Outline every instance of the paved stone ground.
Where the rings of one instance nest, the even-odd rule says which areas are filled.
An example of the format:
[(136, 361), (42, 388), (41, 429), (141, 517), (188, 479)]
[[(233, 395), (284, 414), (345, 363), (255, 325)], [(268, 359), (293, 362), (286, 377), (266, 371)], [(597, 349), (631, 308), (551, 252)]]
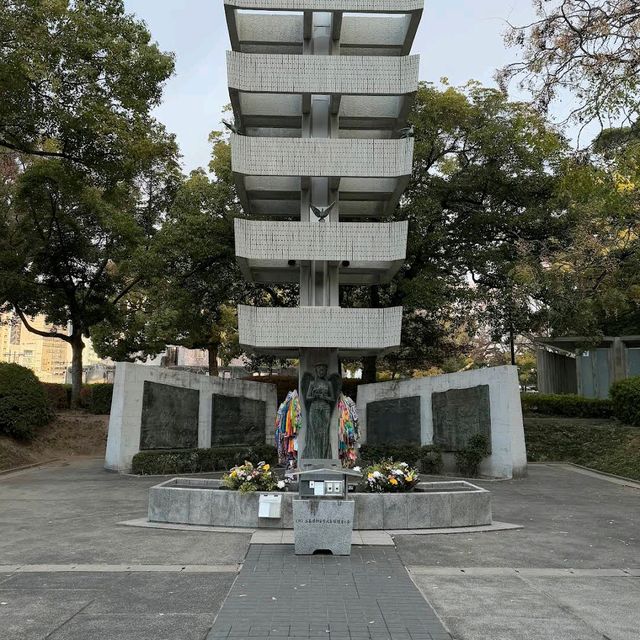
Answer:
[(32, 572), (0, 577), (0, 637), (4, 640), (173, 640), (202, 640), (210, 630), (219, 607), (236, 577), (236, 573), (199, 574), (164, 573), (53, 572)]
[(66, 465), (59, 464), (0, 477), (0, 565), (19, 564), (145, 564), (168, 565), (226, 564), (242, 562), (252, 534), (210, 534), (199, 532), (183, 532), (179, 535), (172, 531), (141, 529), (120, 526), (118, 522), (146, 516), (149, 488), (164, 479), (126, 477), (104, 471), (101, 460), (78, 460)]
[[(97, 460), (43, 468), (0, 477), (0, 639), (5, 640), (205, 640), (235, 577), (234, 570), (246, 555), (251, 534), (240, 534), (140, 529), (121, 526), (117, 523), (141, 517), (146, 513), (148, 488), (160, 480), (123, 477), (104, 472)], [(638, 640), (640, 625), (640, 491), (555, 466), (532, 466), (527, 480), (480, 484), (493, 491), (495, 519), (525, 526), (523, 530), (492, 533), (395, 537), (398, 556), (456, 640)], [(371, 575), (351, 573), (359, 586), (374, 584)], [(396, 555), (394, 572), (402, 576)], [(341, 560), (324, 557), (322, 563)]]
[(410, 568), (413, 578), (457, 640), (638, 640), (640, 636), (640, 489), (621, 485), (561, 467), (532, 465), (527, 479), (508, 482), (477, 482), (493, 493), (493, 514), (495, 519), (525, 525), (522, 530), (472, 535), (398, 536), (395, 540), (401, 558)]
[(325, 638), (329, 640), (447, 640), (451, 638), (411, 580), (395, 549), (391, 547), (354, 547), (350, 557), (317, 556), (295, 557), (291, 545), (252, 545), (237, 580), (228, 596), (207, 640), (269, 639), (273, 640)]
[(623, 486), (561, 467), (548, 465), (530, 465), (528, 479), (504, 482), (474, 482), (492, 492), (493, 518), (499, 521), (524, 525), (522, 530), (474, 535), (463, 535), (410, 536), (396, 537), (396, 543), (404, 564), (451, 567), (528, 567), (551, 568), (637, 568), (640, 564), (640, 489)]

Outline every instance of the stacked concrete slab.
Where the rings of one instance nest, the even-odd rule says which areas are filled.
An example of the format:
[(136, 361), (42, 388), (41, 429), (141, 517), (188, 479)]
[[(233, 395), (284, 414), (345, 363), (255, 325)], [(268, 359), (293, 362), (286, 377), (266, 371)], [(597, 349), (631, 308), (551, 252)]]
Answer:
[[(236, 253), (243, 275), (254, 282), (300, 283), (300, 307), (283, 309), (239, 307), (240, 342), (246, 349), (284, 357), (299, 358), (301, 376), (319, 363), (328, 365), (329, 374), (338, 373), (339, 357), (371, 355), (400, 345), (402, 309), (342, 309), (339, 303), (340, 285), (387, 283), (399, 269), (406, 255), (407, 224), (375, 222), (395, 209), (411, 175), (414, 141), (403, 132), (413, 96), (418, 88), (418, 57), (409, 54), (423, 9), (423, 0), (224, 0), (232, 50), (227, 57), (229, 91), (237, 130), (231, 137), (233, 171), (239, 196), (248, 218), (236, 221)], [(312, 210), (331, 206), (330, 212), (323, 221)], [(337, 459), (337, 429), (333, 429), (333, 453)], [(304, 445), (304, 426), (298, 444)]]

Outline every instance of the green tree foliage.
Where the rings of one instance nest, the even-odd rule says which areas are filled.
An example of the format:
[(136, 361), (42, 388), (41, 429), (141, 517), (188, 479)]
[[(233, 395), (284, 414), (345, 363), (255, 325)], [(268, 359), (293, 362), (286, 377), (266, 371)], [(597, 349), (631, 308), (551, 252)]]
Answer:
[(159, 52), (144, 24), (125, 13), (122, 0), (2, 1), (0, 15), (0, 202), (0, 305), (16, 310), (29, 330), (38, 333), (29, 323), (28, 317), (42, 312), (50, 323), (68, 329), (45, 334), (68, 341), (73, 348), (73, 403), (78, 404), (81, 385), (83, 337), (90, 337), (92, 327), (114, 314), (115, 304), (143, 282), (142, 267), (164, 211), (172, 200), (179, 177), (175, 142), (149, 114), (159, 102), (163, 84), (173, 71), (173, 56)]
[(577, 105), (571, 116), (586, 124), (597, 120), (602, 130), (589, 149), (568, 160), (559, 173), (558, 206), (572, 222), (564, 239), (550, 234), (520, 273), (538, 283), (540, 298), (545, 304), (548, 333), (580, 335), (593, 341), (604, 334), (616, 335), (637, 333), (640, 328), (640, 248), (638, 238), (640, 211), (638, 195), (640, 157), (639, 98), (638, 72), (640, 63), (640, 5), (626, 0), (534, 0), (538, 18), (532, 24), (511, 29), (506, 40), (523, 51), (522, 60), (503, 69), (498, 75), (505, 85), (517, 77), (522, 87), (531, 90), (536, 105), (546, 109), (553, 100), (568, 91)]
[(117, 316), (99, 328), (98, 349), (103, 353), (123, 359), (144, 354), (156, 354), (168, 344), (209, 350), (210, 373), (217, 375), (217, 357), (222, 354), (227, 360), (232, 356), (235, 333), (235, 309), (233, 305), (241, 279), (236, 267), (233, 246), (233, 218), (237, 213), (225, 182), (211, 180), (202, 169), (193, 172), (181, 185), (148, 257), (146, 286), (142, 294), (135, 293), (123, 299)]
[(462, 325), (472, 334), (475, 326), (488, 324), (495, 339), (508, 338), (536, 327), (539, 318), (533, 301), (539, 293), (536, 281), (522, 265), (523, 256), (539, 256), (543, 239), (565, 235), (568, 219), (556, 206), (557, 171), (567, 154), (564, 140), (546, 120), (525, 103), (511, 102), (502, 92), (471, 83), (464, 88), (438, 87), (421, 83), (410, 120), (415, 128), (416, 145), (412, 180), (394, 217), (410, 220), (407, 262), (394, 283), (380, 290), (380, 302), (405, 306), (404, 349), (387, 359), (387, 369), (409, 373), (436, 365), (460, 351), (454, 337)]
[(151, 109), (160, 103), (163, 85), (174, 69), (173, 56), (159, 51), (144, 23), (125, 13), (123, 0), (0, 0), (0, 147), (25, 154), (62, 158), (92, 169), (96, 177), (122, 179), (124, 175), (137, 176), (148, 158), (149, 130), (154, 124), (149, 115)]
[(572, 223), (566, 238), (549, 237), (542, 244), (541, 255), (536, 255), (525, 268), (538, 283), (544, 298), (549, 332), (558, 335), (576, 335), (595, 340), (603, 335), (635, 335), (640, 328), (640, 240), (638, 234), (640, 227), (640, 159), (638, 143), (631, 143), (607, 158), (594, 157), (594, 162), (572, 161), (563, 170), (558, 187), (558, 194)]

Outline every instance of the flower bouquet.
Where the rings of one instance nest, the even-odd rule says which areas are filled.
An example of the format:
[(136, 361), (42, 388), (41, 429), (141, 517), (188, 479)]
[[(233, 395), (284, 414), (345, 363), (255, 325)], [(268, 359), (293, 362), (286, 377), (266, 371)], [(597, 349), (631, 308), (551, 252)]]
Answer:
[(419, 481), (419, 474), (417, 469), (411, 467), (406, 463), (394, 462), (390, 460), (383, 460), (382, 462), (363, 469), (364, 485), (365, 492), (378, 493), (405, 492), (412, 491)]
[(246, 461), (243, 465), (237, 466), (231, 469), (229, 473), (224, 475), (222, 479), (224, 486), (233, 490), (237, 490), (242, 493), (258, 491), (271, 491), (277, 488), (284, 488), (285, 482), (278, 482), (269, 464), (261, 462), (254, 466), (251, 462)]

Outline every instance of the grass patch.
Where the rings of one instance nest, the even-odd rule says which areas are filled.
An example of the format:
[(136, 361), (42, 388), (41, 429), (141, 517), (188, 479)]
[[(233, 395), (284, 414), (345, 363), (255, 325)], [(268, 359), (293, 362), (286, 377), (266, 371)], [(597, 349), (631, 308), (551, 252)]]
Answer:
[(533, 417), (527, 416), (525, 420), (525, 435), (529, 462), (569, 462), (582, 465), (604, 472), (640, 480), (640, 429), (621, 425), (618, 421), (600, 419), (556, 418)]

